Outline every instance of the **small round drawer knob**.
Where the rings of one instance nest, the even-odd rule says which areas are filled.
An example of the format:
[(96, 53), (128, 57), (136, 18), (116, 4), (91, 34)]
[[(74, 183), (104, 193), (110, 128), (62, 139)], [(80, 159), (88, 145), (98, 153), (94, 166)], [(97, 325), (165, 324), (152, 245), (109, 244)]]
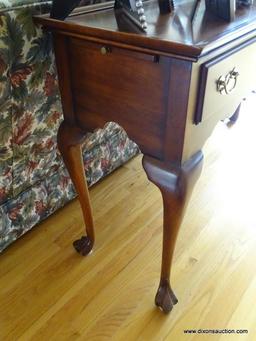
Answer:
[(102, 47), (101, 47), (100, 51), (102, 55), (105, 55), (109, 53), (110, 51), (111, 53), (111, 49), (109, 47), (105, 46), (104, 46)]

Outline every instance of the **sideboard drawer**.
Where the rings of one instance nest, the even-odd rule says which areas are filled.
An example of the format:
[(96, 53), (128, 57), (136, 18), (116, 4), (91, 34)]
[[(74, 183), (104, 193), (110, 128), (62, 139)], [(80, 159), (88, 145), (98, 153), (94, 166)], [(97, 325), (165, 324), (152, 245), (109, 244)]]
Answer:
[(200, 74), (200, 78), (198, 90), (198, 95), (194, 122), (197, 124), (211, 115), (218, 115), (221, 119), (226, 117), (229, 112), (229, 108), (234, 108), (234, 103), (238, 105), (242, 98), (251, 90), (255, 87), (256, 83), (256, 39), (254, 38), (236, 48), (201, 65)]

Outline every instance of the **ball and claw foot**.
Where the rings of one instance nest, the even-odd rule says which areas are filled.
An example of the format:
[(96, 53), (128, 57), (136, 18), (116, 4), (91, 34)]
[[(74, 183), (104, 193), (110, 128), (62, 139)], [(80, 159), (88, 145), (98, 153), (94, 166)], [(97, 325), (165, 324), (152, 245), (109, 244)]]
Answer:
[(172, 310), (173, 306), (178, 303), (178, 299), (177, 299), (168, 282), (164, 282), (166, 283), (160, 283), (155, 299), (155, 303), (163, 312), (167, 314), (168, 313)]
[(93, 243), (89, 237), (85, 236), (82, 237), (82, 238), (73, 242), (73, 245), (76, 251), (82, 255), (85, 256), (89, 254), (92, 250), (93, 246)]

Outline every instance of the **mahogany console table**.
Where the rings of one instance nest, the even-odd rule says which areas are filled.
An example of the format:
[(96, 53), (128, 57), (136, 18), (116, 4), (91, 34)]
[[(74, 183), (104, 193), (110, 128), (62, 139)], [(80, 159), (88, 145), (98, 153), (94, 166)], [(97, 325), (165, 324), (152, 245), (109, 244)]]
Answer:
[(54, 20), (46, 16), (35, 17), (36, 21), (52, 32), (53, 35), (64, 115), (64, 120), (58, 132), (58, 145), (77, 191), (84, 217), (86, 228), (86, 236), (74, 242), (75, 249), (84, 256), (91, 251), (95, 240), (91, 206), (82, 162), (81, 147), (86, 133), (102, 126), (109, 121), (116, 121), (126, 130), (130, 138), (137, 142), (143, 154), (143, 166), (148, 177), (162, 192), (164, 213), (162, 264), (160, 283), (155, 302), (164, 312), (169, 312), (177, 301), (169, 282), (171, 263), (176, 239), (192, 189), (201, 172), (203, 156), (201, 149), (218, 121), (238, 112), (241, 99), (255, 86), (256, 76), (256, 5), (238, 11), (234, 22), (227, 23), (208, 14), (200, 13), (191, 25), (190, 18), (191, 1), (179, 1), (177, 10), (172, 14), (160, 15), (156, 0), (145, 2), (145, 13), (148, 20), (148, 33), (141, 32), (123, 16), (115, 17), (112, 2), (86, 8), (62, 21)]

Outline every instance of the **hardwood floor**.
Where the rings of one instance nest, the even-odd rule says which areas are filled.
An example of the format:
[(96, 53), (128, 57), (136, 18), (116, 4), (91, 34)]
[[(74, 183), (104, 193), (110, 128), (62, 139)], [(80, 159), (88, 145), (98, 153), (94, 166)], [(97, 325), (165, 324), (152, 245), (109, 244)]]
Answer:
[[(172, 279), (172, 285), (180, 301), (169, 316), (164, 315), (154, 307), (153, 301), (159, 279), (162, 229), (162, 205), (160, 193), (147, 179), (141, 167), (140, 155), (90, 190), (96, 226), (96, 246), (92, 254), (84, 258), (75, 253), (70, 243), (83, 233), (82, 215), (77, 200), (72, 202), (8, 248), (0, 257), (0, 340), (44, 340), (175, 340), (256, 340), (256, 208), (255, 204), (256, 182), (256, 134), (255, 95), (243, 103), (240, 117), (236, 125), (229, 129), (223, 122), (219, 124), (204, 150), (205, 158), (203, 173), (197, 184), (185, 217), (177, 243)], [(214, 334), (184, 334), (185, 329), (226, 329), (247, 329), (249, 334)]]

